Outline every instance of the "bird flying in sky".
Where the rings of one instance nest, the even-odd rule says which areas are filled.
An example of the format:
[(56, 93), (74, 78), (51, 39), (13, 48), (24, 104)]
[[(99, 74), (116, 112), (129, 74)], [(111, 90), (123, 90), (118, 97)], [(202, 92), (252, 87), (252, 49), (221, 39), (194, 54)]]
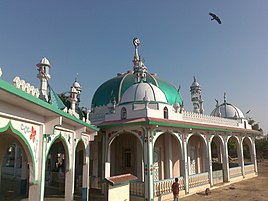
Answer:
[(214, 20), (216, 20), (220, 25), (221, 23), (221, 21), (219, 17), (215, 14), (210, 12), (209, 14), (212, 18), (211, 21)]

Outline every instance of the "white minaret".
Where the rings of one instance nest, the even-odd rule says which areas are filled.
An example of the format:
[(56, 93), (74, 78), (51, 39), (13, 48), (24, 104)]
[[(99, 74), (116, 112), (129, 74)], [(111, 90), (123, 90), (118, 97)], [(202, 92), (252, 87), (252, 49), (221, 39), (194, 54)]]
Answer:
[(70, 93), (70, 95), (68, 99), (69, 100), (71, 104), (70, 109), (74, 111), (75, 113), (76, 108), (80, 107), (79, 106), (80, 98), (81, 91), (81, 87), (78, 81), (77, 80), (78, 74), (77, 77), (76, 76), (75, 81), (71, 87), (71, 89), (69, 93)]
[(74, 112), (75, 112), (76, 106), (76, 102), (77, 104), (78, 99), (77, 97), (78, 93), (75, 87), (73, 86), (72, 86), (70, 91), (70, 95), (68, 99), (69, 100), (71, 105), (70, 104), (70, 109)]
[(191, 86), (190, 88), (191, 96), (191, 100), (193, 103), (194, 108), (194, 112), (197, 113), (203, 114), (204, 113), (203, 104), (203, 100), (201, 94), (201, 88), (199, 84), (199, 82), (198, 84), (194, 75), (194, 81)]
[(35, 65), (38, 67), (38, 71), (37, 78), (41, 79), (40, 80), (40, 93), (39, 98), (44, 100), (48, 102), (48, 81), (51, 77), (49, 73), (50, 68), (51, 66), (49, 60), (47, 58), (43, 57), (39, 63)]

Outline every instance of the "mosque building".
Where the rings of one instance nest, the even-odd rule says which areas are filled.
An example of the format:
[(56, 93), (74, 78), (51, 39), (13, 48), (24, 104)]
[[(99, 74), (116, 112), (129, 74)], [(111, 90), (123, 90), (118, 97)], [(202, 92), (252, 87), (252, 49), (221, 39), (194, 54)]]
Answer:
[(62, 101), (49, 85), (51, 65), (45, 57), (36, 65), (38, 72), (37, 76), (40, 81), (40, 89), (36, 88), (17, 77), (13, 80), (13, 86), (0, 78), (0, 180), (1, 190), (5, 181), (17, 181), (19, 194), (26, 196), (30, 200), (42, 200), (54, 194), (60, 194), (67, 200), (72, 200), (80, 196), (82, 200), (90, 200), (90, 196), (97, 192), (105, 198), (107, 187), (106, 178), (129, 173), (136, 176), (136, 180), (130, 182), (130, 200), (167, 200), (172, 198), (171, 186), (175, 178), (179, 178), (180, 188), (180, 195), (191, 194), (221, 184), (234, 182), (257, 176), (258, 172), (256, 158), (255, 139), (260, 133), (254, 130), (241, 110), (227, 101), (225, 94), (222, 105), (216, 99), (216, 106), (210, 115), (205, 115), (204, 111), (201, 87), (195, 77), (190, 89), (193, 111), (186, 111), (183, 102), (180, 91), (170, 83), (151, 73), (140, 58), (139, 51), (140, 42), (138, 38), (133, 38), (134, 50), (133, 68), (125, 73), (121, 73), (105, 82), (97, 89), (92, 98), (91, 110), (80, 108), (79, 103), (82, 88), (76, 79), (71, 87), (67, 101)]

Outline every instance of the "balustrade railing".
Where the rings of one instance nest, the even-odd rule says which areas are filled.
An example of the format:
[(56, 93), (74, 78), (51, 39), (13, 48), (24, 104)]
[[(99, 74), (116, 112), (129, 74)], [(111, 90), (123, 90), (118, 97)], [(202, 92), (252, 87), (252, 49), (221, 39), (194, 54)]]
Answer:
[(189, 175), (189, 187), (192, 188), (203, 185), (208, 184), (209, 184), (208, 173), (209, 172), (205, 172), (203, 173), (191, 175)]
[[(171, 193), (172, 193), (172, 189), (171, 187), (175, 180), (175, 178), (171, 178), (169, 179), (162, 180), (156, 181), (154, 183), (154, 195), (157, 196), (164, 194)], [(182, 177), (178, 177), (178, 181), (180, 185), (180, 190), (184, 190), (184, 178)]]
[(238, 121), (237, 120), (229, 119), (218, 117), (201, 114), (190, 112), (184, 111), (183, 114), (183, 120), (187, 121), (198, 122), (210, 124), (225, 125), (225, 126), (238, 127), (239, 125)]
[(144, 196), (144, 182), (140, 181), (133, 181), (131, 182), (130, 183), (130, 194), (133, 196), (142, 196), (140, 197)]
[(246, 165), (244, 166), (245, 174), (255, 173), (254, 172), (254, 164), (249, 164), (251, 165)]
[(238, 167), (234, 167), (229, 169), (230, 178), (234, 178), (237, 177), (242, 176), (241, 167), (240, 166)]

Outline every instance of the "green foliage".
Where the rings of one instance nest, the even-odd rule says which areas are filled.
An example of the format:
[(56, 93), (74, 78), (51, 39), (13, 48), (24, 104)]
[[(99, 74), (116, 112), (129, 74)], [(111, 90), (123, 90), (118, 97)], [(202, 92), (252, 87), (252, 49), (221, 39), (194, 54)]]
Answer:
[(259, 159), (268, 159), (268, 138), (266, 137), (260, 139), (256, 139), (255, 143), (256, 147), (257, 157)]

